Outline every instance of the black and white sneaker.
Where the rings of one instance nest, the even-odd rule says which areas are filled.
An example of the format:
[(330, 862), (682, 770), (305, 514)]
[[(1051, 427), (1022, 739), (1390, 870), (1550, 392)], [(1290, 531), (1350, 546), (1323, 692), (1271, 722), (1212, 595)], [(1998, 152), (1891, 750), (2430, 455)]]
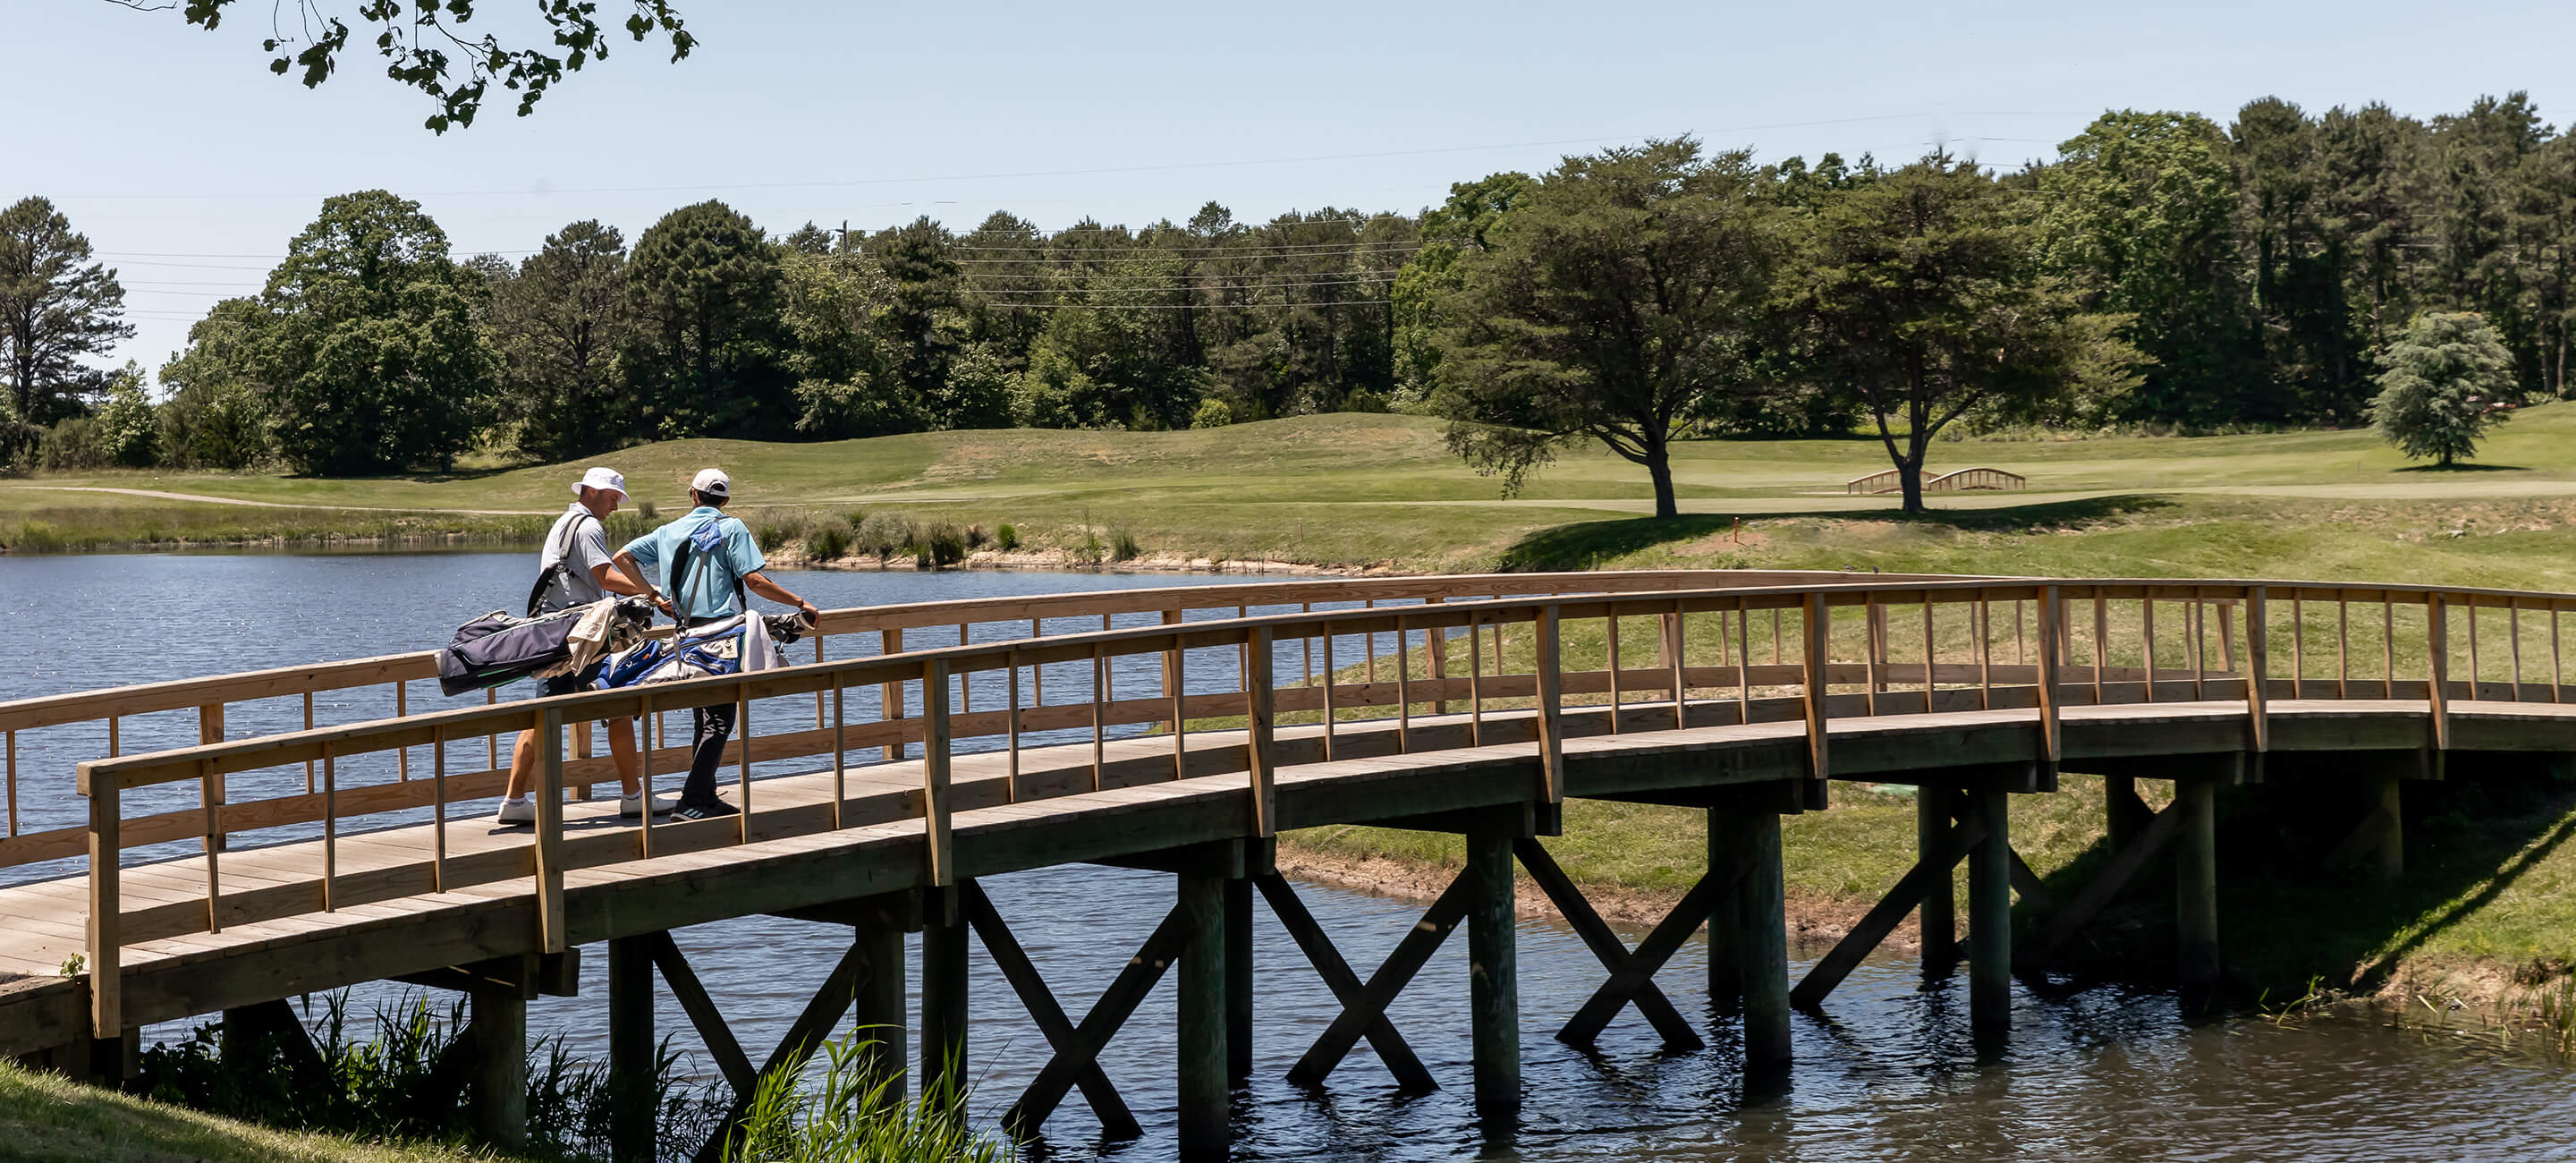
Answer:
[(724, 818), (739, 814), (739, 809), (719, 799), (705, 804), (685, 804), (671, 813), (672, 820), (693, 821)]

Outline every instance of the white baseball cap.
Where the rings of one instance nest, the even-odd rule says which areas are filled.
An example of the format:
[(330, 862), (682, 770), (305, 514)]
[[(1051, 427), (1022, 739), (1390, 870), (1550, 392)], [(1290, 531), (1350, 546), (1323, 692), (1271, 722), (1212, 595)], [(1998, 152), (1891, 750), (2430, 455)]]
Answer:
[(720, 498), (730, 498), (730, 477), (720, 469), (708, 468), (696, 473), (691, 485), (693, 491)]
[(621, 499), (626, 497), (625, 481), (621, 473), (605, 467), (591, 467), (584, 475), (582, 479), (571, 487), (576, 496), (585, 488), (618, 493)]

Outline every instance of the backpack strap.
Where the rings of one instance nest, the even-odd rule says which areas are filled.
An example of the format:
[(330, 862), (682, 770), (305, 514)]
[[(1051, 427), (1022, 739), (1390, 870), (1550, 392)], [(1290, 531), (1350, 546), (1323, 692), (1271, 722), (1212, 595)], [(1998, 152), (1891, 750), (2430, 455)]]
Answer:
[(545, 547), (545, 552), (554, 555), (554, 559), (542, 568), (534, 583), (526, 601), (525, 616), (533, 617), (538, 614), (545, 596), (558, 584), (565, 584), (568, 593), (568, 578), (572, 570), (567, 562), (571, 538), (578, 529), (583, 517), (596, 521), (596, 517), (585, 512), (565, 525), (559, 526), (565, 532), (563, 550), (556, 553), (556, 543), (551, 537)]
[[(691, 618), (680, 612), (686, 608), (685, 594), (697, 553), (695, 542), (696, 534), (726, 519), (719, 515), (679, 539), (668, 575), (673, 595), (675, 618), (684, 627), (691, 625)], [(744, 581), (738, 576), (732, 579), (737, 610), (746, 617), (750, 614)], [(704, 568), (710, 573), (716, 566), (711, 558)]]

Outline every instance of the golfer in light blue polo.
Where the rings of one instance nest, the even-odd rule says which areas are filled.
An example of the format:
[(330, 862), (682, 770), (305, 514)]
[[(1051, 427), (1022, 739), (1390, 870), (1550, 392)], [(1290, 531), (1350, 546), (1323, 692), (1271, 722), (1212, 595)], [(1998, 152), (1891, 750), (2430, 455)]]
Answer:
[[(626, 544), (615, 557), (615, 565), (629, 577), (643, 581), (649, 595), (685, 629), (746, 613), (744, 590), (800, 609), (810, 621), (819, 615), (815, 606), (764, 576), (765, 558), (745, 523), (721, 511), (730, 499), (731, 481), (723, 471), (709, 467), (695, 475), (690, 490), (695, 507), (689, 513)], [(692, 764), (673, 817), (686, 821), (733, 815), (739, 810), (718, 797), (714, 783), (725, 745), (736, 727), (736, 707), (729, 703), (694, 708)]]

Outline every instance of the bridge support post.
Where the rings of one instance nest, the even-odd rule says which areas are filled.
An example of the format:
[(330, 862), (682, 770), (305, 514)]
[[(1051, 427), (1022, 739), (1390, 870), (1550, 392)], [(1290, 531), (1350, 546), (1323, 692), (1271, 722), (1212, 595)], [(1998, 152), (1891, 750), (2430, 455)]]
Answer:
[(2221, 972), (2218, 919), (2215, 821), (2216, 783), (2205, 780), (2177, 781), (2176, 792), (2183, 815), (2177, 855), (2177, 943), (2180, 981), (2186, 986), (2202, 986), (2217, 982)]
[(654, 975), (651, 940), (644, 937), (625, 937), (608, 941), (609, 1039), (612, 1155), (620, 1163), (648, 1163), (657, 1158), (655, 1106), (652, 1087), (657, 1053), (654, 1025)]
[(1223, 919), (1226, 1008), (1226, 1077), (1230, 1086), (1247, 1082), (1252, 1074), (1254, 996), (1252, 943), (1253, 881), (1247, 876), (1231, 876), (1224, 881)]
[(494, 1146), (514, 1151), (526, 1145), (526, 995), (513, 984), (483, 981), (469, 991), (470, 1018), (471, 1094), (469, 1122), (477, 1136)]
[(1516, 1115), (1521, 1105), (1521, 1084), (1516, 963), (1513, 834), (1494, 829), (1479, 829), (1468, 834), (1466, 876), (1472, 879), (1467, 913), (1470, 965), (1470, 1014), (1475, 1108), (1481, 1117)]
[(2372, 789), (2371, 808), (2377, 813), (2383, 814), (2387, 822), (2373, 850), (2373, 864), (2378, 877), (2385, 881), (2394, 881), (2402, 877), (2404, 869), (2404, 830), (2399, 776), (2392, 772), (2379, 778)]
[(2116, 775), (2104, 777), (2106, 796), (2106, 832), (2113, 850), (2125, 849), (2143, 834), (2154, 815), (2137, 792), (2135, 776)]
[(1739, 862), (1749, 870), (1725, 895), (1714, 919), (1725, 927), (1712, 926), (1711, 962), (1729, 962), (1743, 1015), (1747, 1076), (1777, 1076), (1791, 1060), (1791, 1030), (1780, 818), (1774, 811), (1720, 809), (1709, 813), (1712, 868)]
[[(1954, 869), (1944, 868), (1931, 882), (1918, 909), (1922, 957), (1927, 968), (1947, 971), (1958, 956)], [(1960, 793), (1951, 788), (1927, 783), (1916, 790), (1918, 862), (1929, 862), (1947, 844)]]
[(1983, 832), (1969, 852), (1970, 1015), (1972, 1029), (1981, 1035), (2001, 1035), (2011, 1029), (2012, 887), (2007, 792), (1977, 788), (1967, 793), (1966, 799), (1983, 824)]
[(919, 1094), (927, 1097), (936, 1093), (950, 1103), (962, 1103), (967, 1071), (967, 1002), (970, 971), (967, 938), (970, 925), (959, 909), (956, 891), (936, 889), (925, 892), (922, 942)]
[(862, 1038), (873, 1042), (861, 1057), (874, 1078), (882, 1080), (889, 1096), (900, 1100), (905, 1094), (907, 1053), (906, 927), (890, 917), (879, 922), (854, 925), (854, 940), (866, 962), (865, 975), (857, 986), (852, 1019)]
[(1230, 1015), (1227, 915), (1227, 877), (1185, 872), (1178, 877), (1178, 905), (1188, 936), (1178, 967), (1177, 1076), (1179, 1158), (1185, 1160), (1224, 1159), (1228, 1150)]

